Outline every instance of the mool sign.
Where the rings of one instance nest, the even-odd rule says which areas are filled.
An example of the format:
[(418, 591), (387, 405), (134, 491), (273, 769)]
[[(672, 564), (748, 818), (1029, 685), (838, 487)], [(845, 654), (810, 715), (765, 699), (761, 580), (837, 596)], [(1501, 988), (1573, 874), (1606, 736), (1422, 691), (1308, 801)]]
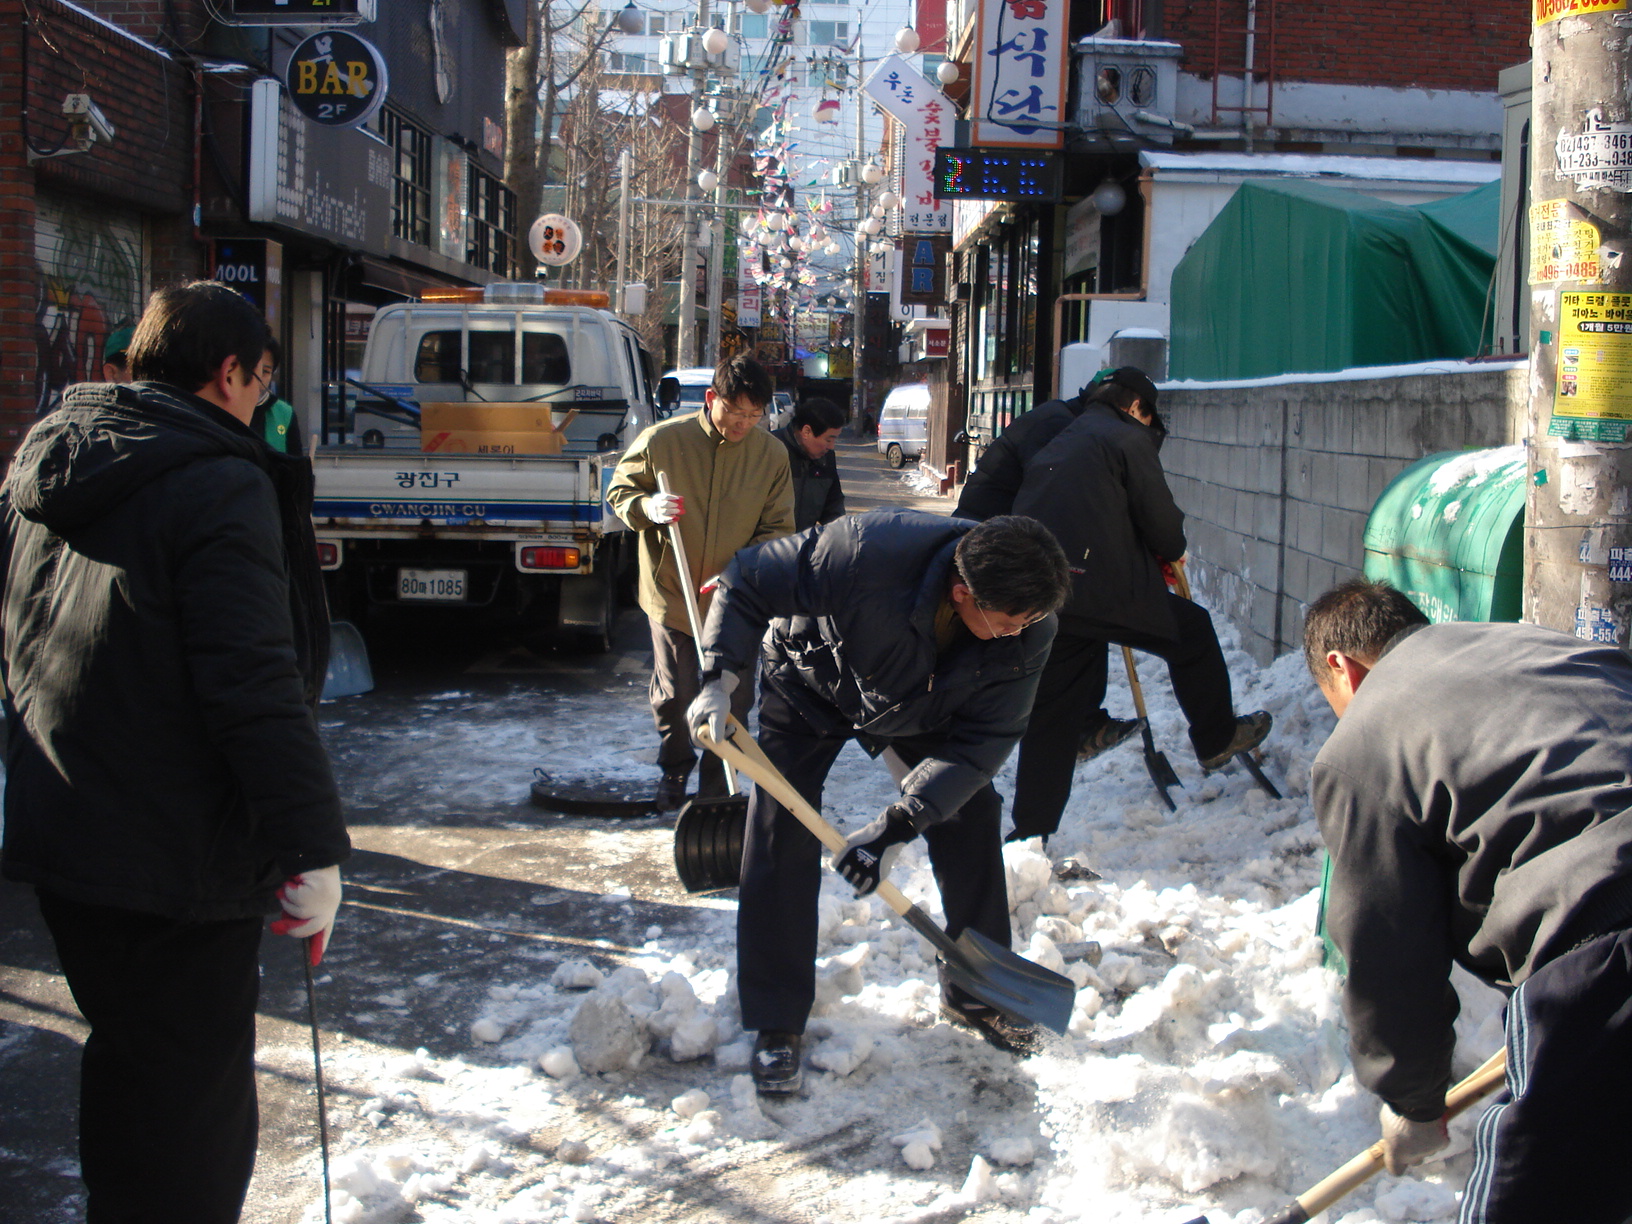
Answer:
[(356, 127), (366, 122), (383, 104), (387, 90), (387, 68), (382, 56), (370, 42), (340, 30), (326, 30), (304, 39), (291, 54), (285, 73), (285, 85), (295, 106), (308, 120), (329, 127)]

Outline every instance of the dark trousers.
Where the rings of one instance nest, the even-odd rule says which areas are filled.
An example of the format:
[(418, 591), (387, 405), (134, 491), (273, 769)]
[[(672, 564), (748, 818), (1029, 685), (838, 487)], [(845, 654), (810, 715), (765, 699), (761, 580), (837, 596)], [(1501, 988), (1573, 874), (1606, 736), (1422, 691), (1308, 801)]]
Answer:
[(1085, 730), (1100, 719), (1107, 685), (1107, 643), (1121, 644), (1165, 660), (1173, 690), (1190, 726), (1190, 739), (1199, 759), (1224, 750), (1234, 734), (1235, 720), (1230, 678), (1210, 615), (1200, 605), (1170, 593), (1166, 596), (1178, 631), (1176, 640), (1105, 624), (1063, 617), (1038, 687), (1027, 731), (1020, 743), (1012, 817), (1019, 837), (1050, 836), (1056, 831), (1071, 791), (1078, 750)]
[(80, 1158), (88, 1196), (87, 1224), (233, 1224), (238, 1220), (255, 1161), (259, 1123), (254, 1072), (255, 1022), (259, 982), (260, 917), (192, 924), (132, 911), (85, 905), (41, 891), (40, 909), (55, 942), (66, 980), (90, 1030), (83, 1049), (80, 1098)]
[[(739, 898), (738, 943), (738, 986), (744, 1029), (803, 1032), (814, 1000), (818, 928), (818, 898), (823, 868), (821, 844), (788, 810), (757, 787), (751, 792)], [(1000, 831), (1001, 800), (989, 784), (980, 790), (953, 816), (924, 833), (951, 938), (972, 927), (1007, 948), (1011, 937)], [(825, 777), (850, 734), (815, 728), (793, 709), (771, 681), (762, 685), (758, 744), (796, 791), (820, 811)], [(911, 738), (890, 743), (910, 768), (929, 755), (936, 741)]]
[(1632, 931), (1602, 936), (1538, 968), (1510, 999), (1506, 1015), (1507, 1093), (1482, 1114), (1475, 1137), (1475, 1162), (1461, 1206), (1460, 1224), (1535, 1224), (1540, 1221), (1567, 1220), (1572, 1224), (1620, 1224), (1632, 1217), (1632, 1181), (1624, 1164), (1632, 1131)]
[[(649, 617), (654, 659), (649, 688), (650, 702), (660, 740), (658, 763), (664, 773), (690, 773), (699, 756), (685, 722), (685, 712), (701, 688), (696, 642), (690, 635)], [(722, 761), (715, 754), (705, 752), (699, 774), (699, 794), (720, 796), (726, 793)], [(753, 666), (738, 675), (739, 684), (732, 696), (732, 708), (737, 720), (746, 724), (754, 697)]]

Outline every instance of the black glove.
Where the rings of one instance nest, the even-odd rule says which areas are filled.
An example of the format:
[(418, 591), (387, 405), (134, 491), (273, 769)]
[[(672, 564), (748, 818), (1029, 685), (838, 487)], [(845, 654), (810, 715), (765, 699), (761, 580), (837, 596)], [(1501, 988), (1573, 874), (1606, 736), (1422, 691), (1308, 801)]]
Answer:
[(849, 838), (846, 849), (835, 864), (836, 870), (855, 888), (857, 897), (872, 894), (888, 874), (902, 846), (919, 835), (905, 809), (898, 805), (891, 805), (878, 817)]

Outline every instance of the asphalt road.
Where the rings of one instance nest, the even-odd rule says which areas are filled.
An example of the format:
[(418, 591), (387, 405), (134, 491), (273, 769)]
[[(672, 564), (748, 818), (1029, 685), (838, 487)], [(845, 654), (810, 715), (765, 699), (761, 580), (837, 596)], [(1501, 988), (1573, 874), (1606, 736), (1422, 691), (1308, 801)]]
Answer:
[[(470, 751), (427, 704), (452, 689), (469, 703), (491, 702), (493, 735), (507, 735), (548, 700), (643, 700), (651, 648), (642, 616), (626, 610), (610, 656), (542, 652), (485, 633), (425, 632), (411, 625), (370, 630), (376, 690), (324, 706), (320, 721), (344, 791), (356, 853), (346, 869), (347, 904), (318, 988), (325, 1049), (354, 1045), (451, 1056), (468, 1046), (469, 996), (517, 965), (591, 950), (613, 961), (639, 947), (652, 924), (673, 932), (720, 920), (721, 901), (687, 897), (673, 876), (669, 820), (612, 821), (543, 815), (526, 799), (528, 777), (449, 782), (437, 763)], [(63, 1224), (84, 1220), (75, 1140), (78, 1055), (85, 1033), (28, 889), (0, 881), (0, 1219)], [(304, 986), (294, 941), (268, 936), (264, 943), (259, 1070), (262, 1123), (261, 1151), (243, 1219), (249, 1224), (296, 1224), (315, 1191), (293, 1167), (318, 1141)], [(852, 511), (896, 505), (947, 514), (950, 500), (918, 494), (867, 442), (848, 439), (839, 446), (841, 479)], [(621, 884), (639, 901), (623, 907), (576, 903)], [(341, 1094), (330, 1103), (337, 1116), (356, 1104)], [(399, 1007), (379, 1002), (404, 987)]]

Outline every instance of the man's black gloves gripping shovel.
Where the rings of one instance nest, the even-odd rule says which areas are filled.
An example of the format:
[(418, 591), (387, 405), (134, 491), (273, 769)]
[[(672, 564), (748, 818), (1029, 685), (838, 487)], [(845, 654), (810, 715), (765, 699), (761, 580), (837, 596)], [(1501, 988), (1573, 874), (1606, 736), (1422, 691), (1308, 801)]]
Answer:
[(900, 805), (891, 805), (879, 817), (849, 837), (846, 849), (834, 865), (838, 873), (855, 888), (857, 897), (870, 895), (888, 875), (901, 847), (918, 836), (918, 831), (905, 808)]

